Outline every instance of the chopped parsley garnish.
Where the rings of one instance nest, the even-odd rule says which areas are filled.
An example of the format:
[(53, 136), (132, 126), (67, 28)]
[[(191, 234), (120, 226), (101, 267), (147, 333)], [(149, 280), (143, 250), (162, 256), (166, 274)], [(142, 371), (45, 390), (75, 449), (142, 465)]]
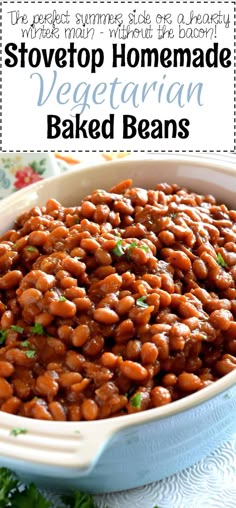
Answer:
[(30, 252), (35, 252), (36, 250), (36, 248), (32, 246), (29, 246), (25, 249)]
[(122, 239), (121, 239), (117, 241), (116, 246), (110, 251), (114, 254), (119, 257), (120, 257), (125, 254), (125, 251), (122, 245)]
[(74, 218), (75, 224), (79, 224), (80, 222), (79, 218), (77, 217)]
[(207, 338), (207, 334), (202, 334), (204, 333), (200, 334), (200, 336), (199, 337), (203, 340), (207, 340), (208, 336)]
[(137, 242), (133, 241), (134, 242), (131, 242), (128, 248), (130, 250), (136, 247), (137, 246)]
[(3, 344), (5, 341), (7, 337), (7, 330), (3, 329), (1, 329), (0, 332), (0, 344)]
[[(72, 493), (66, 494), (61, 497), (62, 500), (68, 508), (98, 508), (98, 506), (94, 499), (93, 499), (92, 495), (85, 493), (84, 493), (77, 490)], [(103, 508), (108, 508), (107, 506)]]
[(23, 341), (21, 343), (22, 348), (23, 347), (29, 347), (30, 346), (30, 342), (27, 340)]
[(26, 354), (27, 358), (31, 359), (35, 357), (36, 353), (36, 351), (34, 350), (28, 350), (24, 353)]
[(67, 299), (65, 296), (61, 295), (59, 299), (59, 302), (63, 302), (68, 300)]
[(171, 216), (169, 217), (173, 219), (174, 218), (177, 216), (178, 212), (173, 212), (172, 214), (171, 212), (169, 216)]
[(226, 267), (228, 266), (224, 259), (223, 258), (221, 254), (222, 253), (217, 253), (217, 263), (222, 267)]
[(12, 325), (10, 326), (11, 330), (12, 330), (18, 333), (22, 334), (24, 332), (24, 328), (20, 326), (16, 325)]
[(130, 244), (127, 248), (127, 250), (126, 257), (129, 262), (130, 259), (130, 255), (134, 247), (135, 248), (137, 246), (137, 242), (134, 241), (130, 243)]
[(137, 409), (140, 409), (141, 407), (141, 394), (142, 393), (138, 392), (130, 399), (130, 402), (131, 406)]
[(150, 251), (149, 250), (148, 246), (146, 245), (143, 245), (139, 246), (139, 248), (146, 252)]
[(35, 323), (31, 330), (32, 332), (33, 333), (39, 335), (45, 335), (46, 333), (44, 328), (42, 324), (40, 323)]
[(146, 299), (147, 297), (145, 296), (143, 296), (139, 298), (136, 301), (136, 305), (143, 308), (147, 308), (148, 306), (147, 302), (146, 304)]
[(28, 432), (27, 429), (23, 428), (14, 428), (10, 431), (10, 435), (15, 436), (17, 436), (21, 434), (26, 434)]
[[(48, 500), (46, 498), (37, 488), (33, 482), (28, 485), (23, 485), (14, 472), (6, 468), (0, 468), (0, 508), (12, 507), (13, 508), (55, 508), (55, 504)], [(98, 508), (98, 506), (93, 498), (90, 494), (84, 493), (76, 490), (62, 496), (60, 496), (60, 500), (65, 503), (63, 506), (74, 508)], [(19, 435), (17, 433), (12, 435)], [(19, 433), (25, 433), (24, 431)]]

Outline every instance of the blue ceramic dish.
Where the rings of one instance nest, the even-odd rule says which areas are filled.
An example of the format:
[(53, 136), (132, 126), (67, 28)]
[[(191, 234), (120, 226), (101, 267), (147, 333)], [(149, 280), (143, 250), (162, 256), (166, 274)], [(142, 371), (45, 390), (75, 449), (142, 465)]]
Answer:
[[(75, 487), (93, 492), (115, 491), (146, 484), (177, 472), (202, 458), (236, 431), (236, 370), (209, 386), (196, 393), (163, 407), (136, 414), (92, 422), (47, 422), (28, 419), (0, 412), (1, 423), (0, 430), (0, 465), (9, 467), (19, 473), (23, 479), (35, 481), (39, 485), (65, 490), (69, 487)], [(129, 159), (71, 172), (36, 184), (13, 195), (0, 204), (0, 213), (4, 223), (1, 227), (2, 232), (11, 226), (15, 216), (36, 205), (43, 205), (48, 198), (53, 196), (67, 205), (75, 205), (85, 195), (95, 188), (108, 188), (124, 178), (132, 177), (136, 186), (152, 187), (159, 181), (176, 182), (197, 192), (211, 193), (231, 207), (235, 207), (236, 179), (236, 171), (231, 163), (212, 162), (208, 159), (172, 157), (162, 157), (137, 161)], [(15, 427), (27, 429), (27, 433), (14, 437), (10, 432)]]

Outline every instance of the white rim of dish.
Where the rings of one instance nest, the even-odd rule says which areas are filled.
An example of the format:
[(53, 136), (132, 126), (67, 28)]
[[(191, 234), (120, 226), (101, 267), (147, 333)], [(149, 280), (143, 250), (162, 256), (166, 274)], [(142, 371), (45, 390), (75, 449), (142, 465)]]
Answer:
[[(121, 430), (173, 416), (191, 409), (220, 395), (236, 385), (236, 369), (211, 385), (199, 391), (165, 406), (134, 414), (90, 422), (81, 421), (77, 422), (47, 422), (40, 420), (33, 420), (15, 415), (8, 414), (0, 411), (1, 418), (0, 437), (0, 456), (18, 460), (22, 460), (45, 466), (51, 466), (73, 470), (81, 475), (86, 474), (91, 469), (101, 453), (109, 439)], [(158, 155), (148, 157), (144, 154), (141, 158), (132, 157), (102, 163), (96, 166), (97, 170), (101, 167), (115, 166), (126, 165), (130, 160), (139, 162), (144, 160), (173, 162), (175, 159), (184, 164), (192, 164), (196, 166), (206, 165), (211, 168), (222, 173), (234, 174), (236, 179), (236, 168), (232, 161), (219, 160), (206, 157), (189, 157)], [(27, 192), (34, 191), (50, 184), (54, 181), (68, 179), (70, 172), (57, 176), (53, 176), (42, 182), (38, 182), (18, 192), (17, 195)], [(9, 206), (14, 197), (10, 196), (0, 203), (0, 210), (4, 211), (5, 204)], [(15, 428), (27, 429), (27, 433), (18, 435), (17, 438), (10, 432)], [(75, 174), (85, 170), (89, 172), (94, 170), (94, 166), (86, 168), (80, 166), (71, 173)], [(227, 398), (235, 397), (235, 394), (226, 393)]]

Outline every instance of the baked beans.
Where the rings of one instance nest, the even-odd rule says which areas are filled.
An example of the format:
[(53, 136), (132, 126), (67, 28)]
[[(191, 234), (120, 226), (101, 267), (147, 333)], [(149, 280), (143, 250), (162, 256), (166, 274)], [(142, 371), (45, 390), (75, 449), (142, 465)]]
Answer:
[(149, 190), (133, 187), (131, 180), (124, 180), (108, 191), (99, 189), (86, 196), (78, 206), (64, 207), (56, 199), (49, 199), (44, 207), (35, 207), (18, 217), (13, 228), (4, 234), (0, 240), (0, 409), (6, 412), (37, 419), (60, 421), (94, 420), (129, 414), (162, 406), (204, 388), (236, 368), (236, 211), (229, 210), (225, 204), (218, 204), (213, 196), (197, 194), (175, 184), (160, 183), (153, 189)]

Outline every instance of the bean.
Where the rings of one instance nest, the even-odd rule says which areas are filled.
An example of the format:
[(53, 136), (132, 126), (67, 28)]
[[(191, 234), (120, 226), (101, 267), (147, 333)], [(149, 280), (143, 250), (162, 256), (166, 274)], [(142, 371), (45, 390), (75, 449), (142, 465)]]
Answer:
[(94, 319), (99, 322), (106, 324), (114, 324), (118, 322), (119, 321), (119, 317), (117, 313), (111, 309), (109, 308), (103, 307), (105, 308), (99, 308), (95, 309), (94, 314)]
[(38, 302), (42, 299), (42, 292), (34, 288), (29, 288), (31, 289), (27, 289), (19, 296), (18, 300), (21, 306), (25, 307)]
[(93, 216), (95, 209), (96, 211), (96, 206), (92, 203), (89, 201), (84, 201), (82, 204), (81, 208), (81, 212), (86, 218), (90, 218)]
[(197, 375), (190, 373), (186, 372), (182, 372), (178, 377), (178, 383), (182, 391), (190, 392), (198, 390), (201, 386), (201, 380)]
[(189, 337), (190, 333), (190, 329), (186, 324), (182, 323), (174, 323), (171, 328), (170, 330), (170, 334), (174, 336), (180, 336), (185, 338)]
[(12, 414), (16, 414), (19, 410), (22, 404), (21, 400), (18, 397), (12, 396), (2, 404), (1, 409), (3, 411)]
[(179, 312), (183, 318), (188, 319), (186, 318), (196, 317), (200, 317), (200, 314), (196, 307), (191, 303), (186, 301), (179, 304)]
[(2, 328), (9, 328), (14, 322), (14, 315), (12, 311), (10, 310), (6, 310), (2, 315), (1, 320), (1, 324)]
[(78, 297), (74, 299), (73, 302), (75, 305), (77, 310), (82, 312), (86, 312), (90, 311), (92, 307), (92, 303), (90, 299), (88, 297), (84, 297), (78, 298)]
[(9, 362), (8, 361), (0, 360), (0, 377), (4, 377), (2, 378), (8, 377), (12, 375), (14, 371), (14, 366)]
[(161, 241), (164, 245), (168, 246), (168, 247), (174, 244), (175, 240), (175, 238), (174, 234), (170, 231), (164, 231), (166, 230), (162, 231), (161, 231), (158, 236)]
[(214, 310), (210, 315), (210, 322), (214, 327), (215, 328), (224, 331), (228, 330), (230, 326), (231, 321), (233, 318), (231, 312), (225, 309)]
[(193, 261), (193, 266), (192, 264), (193, 271), (197, 278), (201, 279), (202, 280), (206, 279), (208, 274), (207, 268), (203, 260), (201, 259), (197, 259)]
[(112, 258), (110, 254), (101, 248), (98, 248), (95, 252), (95, 258), (98, 264), (104, 266), (110, 265), (112, 261)]
[(105, 278), (99, 285), (100, 290), (106, 294), (109, 293), (115, 293), (120, 289), (122, 282), (122, 277), (117, 274), (112, 274), (105, 277)]
[(83, 418), (88, 421), (94, 420), (97, 418), (98, 414), (98, 407), (95, 401), (91, 399), (85, 399), (81, 406), (81, 410)]
[(26, 355), (25, 351), (23, 351), (17, 348), (12, 347), (11, 349), (8, 349), (5, 355), (5, 359), (11, 363), (22, 366), (26, 366), (29, 367), (32, 363), (33, 362), (34, 364), (35, 359), (29, 359)]
[(135, 302), (134, 298), (131, 296), (125, 296), (115, 304), (115, 308), (116, 312), (120, 315), (127, 313), (133, 306)]
[(223, 376), (227, 374), (236, 369), (236, 357), (229, 354), (226, 354), (222, 356), (222, 359), (216, 362), (215, 366), (217, 373), (221, 376)]
[(97, 356), (103, 350), (104, 346), (104, 338), (101, 336), (99, 335), (92, 338), (88, 341), (86, 343), (83, 347), (83, 353), (88, 355), (91, 356)]
[(81, 382), (73, 384), (71, 387), (72, 391), (76, 392), (77, 393), (83, 392), (88, 386), (89, 385), (91, 380), (87, 378), (83, 378)]
[(48, 237), (48, 232), (38, 230), (40, 231), (34, 231), (29, 234), (29, 236), (28, 240), (30, 245), (38, 246), (42, 246), (46, 241)]
[(53, 420), (53, 418), (47, 407), (46, 407), (40, 403), (35, 403), (32, 409), (32, 417), (36, 419), (45, 420)]
[(36, 282), (36, 289), (37, 289), (43, 293), (54, 287), (56, 282), (55, 277), (52, 275), (42, 272), (39, 276)]
[(100, 245), (95, 239), (91, 238), (85, 238), (81, 240), (80, 247), (86, 251), (90, 251), (93, 252), (97, 250), (100, 246)]
[(175, 267), (180, 269), (181, 270), (186, 271), (190, 270), (191, 266), (191, 262), (189, 258), (184, 252), (178, 251), (172, 251), (169, 257), (170, 263)]
[(66, 270), (74, 276), (78, 278), (84, 273), (86, 266), (85, 264), (80, 261), (77, 261), (76, 259), (68, 257), (66, 257), (62, 262), (62, 267), (65, 271)]
[(9, 399), (13, 394), (13, 389), (11, 385), (7, 380), (2, 377), (0, 377), (0, 399), (4, 399), (2, 400)]
[(61, 206), (59, 202), (55, 199), (54, 198), (50, 198), (50, 200), (49, 198), (46, 204), (46, 211), (49, 215), (51, 211), (59, 210)]
[(52, 323), (53, 319), (53, 316), (48, 312), (43, 312), (36, 315), (35, 319), (35, 323), (39, 323), (42, 324), (43, 327), (47, 327), (48, 326)]
[(41, 375), (36, 379), (36, 383), (35, 387), (38, 394), (41, 395), (45, 395), (50, 401), (54, 398), (58, 391), (59, 387), (58, 382), (56, 381), (52, 378), (46, 375)]
[(80, 382), (82, 379), (82, 377), (80, 373), (76, 372), (65, 372), (61, 374), (59, 378), (59, 383), (63, 388), (67, 388), (76, 383)]
[(125, 350), (125, 355), (128, 360), (132, 360), (134, 361), (139, 359), (141, 351), (141, 346), (142, 348), (141, 342), (138, 340), (129, 340), (126, 345)]
[(62, 405), (62, 404), (57, 401), (53, 401), (48, 404), (48, 408), (53, 418), (53, 420), (58, 421), (66, 421), (66, 415), (65, 410)]
[[(141, 391), (141, 389), (140, 389), (137, 391), (131, 396), (127, 405), (128, 414), (131, 414), (146, 410), (147, 409), (149, 408), (150, 402), (150, 393), (149, 395), (148, 391)], [(139, 397), (139, 403), (138, 407), (135, 407), (135, 405), (133, 403), (134, 398), (138, 395)]]
[(66, 276), (60, 280), (60, 285), (62, 289), (72, 289), (72, 287), (77, 287), (77, 280), (74, 278), (67, 276)]
[(132, 180), (130, 179), (126, 179), (128, 180), (123, 180), (123, 181), (117, 184), (111, 188), (109, 190), (110, 193), (114, 193), (121, 194), (125, 192), (126, 190), (130, 188), (132, 184)]
[(177, 382), (178, 379), (176, 375), (172, 373), (167, 373), (169, 374), (164, 375), (162, 379), (162, 382), (165, 388), (166, 387), (175, 386)]
[(49, 311), (51, 314), (65, 318), (72, 318), (75, 316), (76, 312), (76, 304), (68, 300), (65, 301), (51, 301), (49, 305)]
[(160, 307), (168, 307), (171, 303), (171, 299), (172, 299), (171, 295), (167, 292), (161, 289), (157, 289), (156, 291), (160, 298)]
[(147, 377), (148, 374), (146, 369), (140, 364), (129, 360), (125, 360), (120, 366), (120, 370), (122, 374), (123, 374), (128, 378), (135, 381), (144, 381)]
[(23, 277), (21, 271), (17, 270), (12, 270), (12, 271), (7, 273), (0, 278), (0, 289), (6, 290), (18, 286)]
[(81, 411), (80, 406), (76, 405), (72, 405), (68, 407), (68, 419), (71, 421), (80, 421), (81, 419)]
[(160, 386), (155, 386), (151, 391), (151, 402), (153, 407), (159, 407), (170, 403), (171, 401), (171, 395), (168, 389), (164, 387)]
[(116, 368), (118, 357), (112, 353), (110, 352), (104, 352), (101, 357), (100, 360), (101, 364), (105, 367), (112, 369)]
[(84, 356), (72, 350), (69, 350), (66, 355), (65, 362), (66, 366), (73, 371), (81, 372), (85, 360)]
[(164, 360), (168, 358), (169, 354), (169, 341), (165, 334), (163, 333), (157, 333), (152, 336), (152, 341), (156, 346), (158, 349), (158, 356), (160, 360)]
[(80, 347), (84, 345), (88, 340), (90, 337), (90, 330), (88, 326), (89, 325), (83, 324), (85, 325), (81, 324), (74, 329), (72, 333), (72, 342), (75, 347)]
[(155, 344), (154, 344), (150, 342), (146, 342), (142, 345), (141, 352), (141, 359), (143, 364), (154, 364), (158, 357), (158, 349)]

